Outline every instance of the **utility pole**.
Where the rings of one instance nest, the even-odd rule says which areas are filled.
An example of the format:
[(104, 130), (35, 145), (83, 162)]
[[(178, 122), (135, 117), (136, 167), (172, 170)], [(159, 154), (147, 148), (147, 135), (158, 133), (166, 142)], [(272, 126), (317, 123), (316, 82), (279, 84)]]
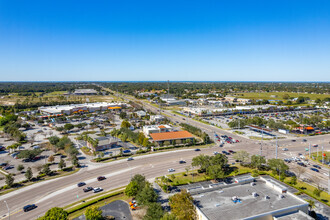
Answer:
[(262, 156), (262, 149), (263, 135), (263, 129), (261, 127), (262, 131), (262, 139), (260, 145), (260, 156)]
[(278, 140), (276, 135), (276, 155), (275, 157), (277, 160), (278, 156)]

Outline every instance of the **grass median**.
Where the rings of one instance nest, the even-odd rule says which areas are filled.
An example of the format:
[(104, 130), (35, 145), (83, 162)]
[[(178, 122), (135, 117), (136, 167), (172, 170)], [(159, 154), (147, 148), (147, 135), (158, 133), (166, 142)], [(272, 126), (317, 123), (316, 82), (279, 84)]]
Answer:
[(84, 214), (85, 211), (88, 206), (95, 205), (100, 207), (110, 203), (117, 200), (122, 200), (126, 201), (130, 198), (124, 194), (124, 191), (125, 187), (119, 187), (121, 188), (114, 189), (110, 191), (108, 191), (100, 195), (100, 194), (86, 198), (71, 204), (67, 206), (63, 207), (69, 214), (69, 219), (73, 219), (80, 216)]

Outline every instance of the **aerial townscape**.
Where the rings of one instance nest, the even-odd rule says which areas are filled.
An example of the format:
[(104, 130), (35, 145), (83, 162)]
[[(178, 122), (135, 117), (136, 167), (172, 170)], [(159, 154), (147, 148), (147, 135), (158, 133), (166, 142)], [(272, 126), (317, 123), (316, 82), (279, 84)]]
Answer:
[(86, 1), (14, 1), (0, 2), (0, 168), (0, 220), (286, 220), (330, 219), (330, 15), (330, 2), (324, 1), (213, 1)]

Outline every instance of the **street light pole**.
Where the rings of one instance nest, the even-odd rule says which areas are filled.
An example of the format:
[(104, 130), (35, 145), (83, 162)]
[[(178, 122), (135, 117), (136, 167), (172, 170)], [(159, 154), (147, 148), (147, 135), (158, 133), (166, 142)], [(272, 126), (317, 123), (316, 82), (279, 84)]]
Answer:
[(278, 156), (278, 140), (276, 135), (276, 160)]
[(6, 201), (3, 202), (5, 203), (8, 210), (8, 220), (10, 220), (10, 209)]

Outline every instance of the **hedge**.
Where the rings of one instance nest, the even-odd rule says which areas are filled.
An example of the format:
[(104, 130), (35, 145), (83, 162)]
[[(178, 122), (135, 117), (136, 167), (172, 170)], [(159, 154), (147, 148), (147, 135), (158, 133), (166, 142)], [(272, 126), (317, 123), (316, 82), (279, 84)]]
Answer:
[(70, 214), (83, 209), (91, 205), (95, 204), (100, 201), (102, 201), (113, 196), (118, 196), (116, 195), (124, 194), (124, 190), (122, 190), (117, 192), (116, 192), (106, 195), (100, 197), (89, 201), (79, 205), (67, 210), (68, 214)]

